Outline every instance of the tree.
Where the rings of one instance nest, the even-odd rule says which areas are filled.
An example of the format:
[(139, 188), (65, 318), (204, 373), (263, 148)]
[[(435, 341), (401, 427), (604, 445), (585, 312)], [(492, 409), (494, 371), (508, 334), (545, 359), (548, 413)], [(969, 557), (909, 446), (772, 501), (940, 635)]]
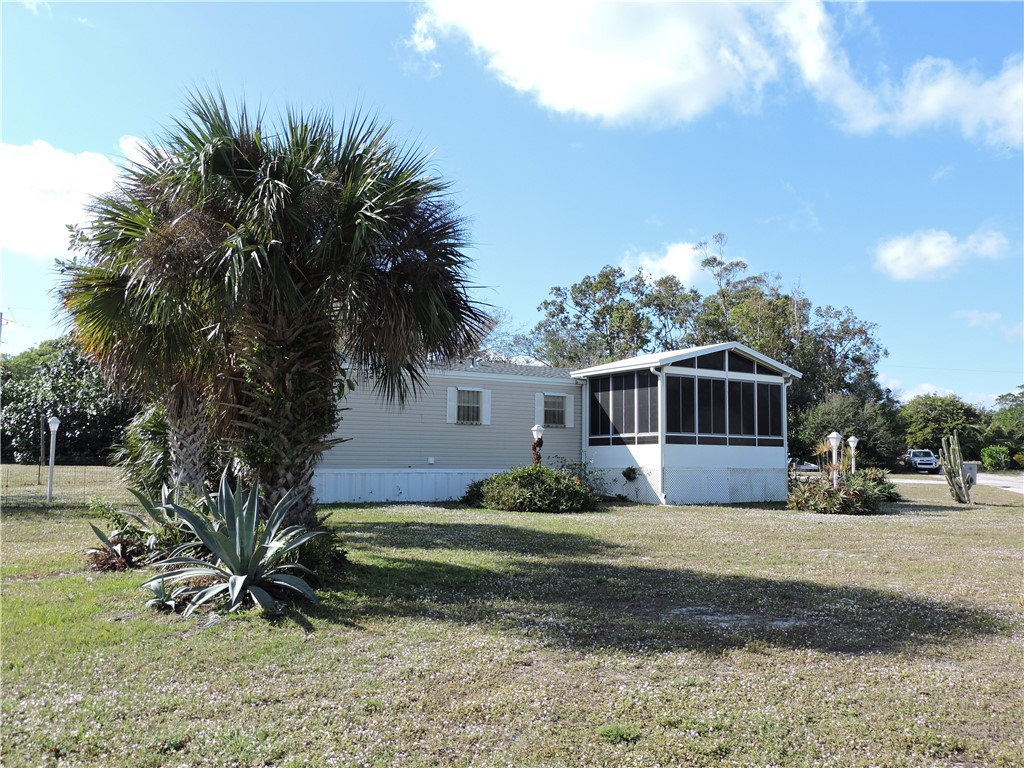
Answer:
[[(487, 316), (467, 291), (464, 223), (447, 195), (448, 183), (429, 174), (425, 156), (392, 143), (387, 128), (358, 115), (336, 130), (329, 115), (288, 113), (274, 130), (241, 107), (233, 114), (222, 98), (200, 93), (189, 100), (185, 117), (176, 121), (130, 175), (129, 183), (153, 191), (156, 205), (188, 215), (205, 232), (221, 232), (209, 247), (183, 250), (176, 259), (163, 259), (146, 232), (126, 239), (122, 246), (141, 257), (132, 278), (145, 295), (184, 297), (222, 349), (215, 377), (221, 384), (216, 399), (226, 436), (246, 466), (258, 477), (271, 507), (290, 491), (297, 499), (289, 520), (309, 524), (315, 520), (312, 498), (312, 472), (339, 421), (338, 399), (353, 371), (364, 371), (384, 398), (401, 401), (418, 391), (427, 363), (473, 350), (485, 329)], [(86, 233), (93, 242), (122, 243), (101, 221)]]
[(864, 402), (855, 395), (835, 392), (824, 401), (812, 407), (801, 419), (799, 429), (789, 438), (792, 455), (808, 455), (834, 430), (846, 437), (854, 435), (859, 439), (857, 448), (858, 466), (887, 466), (893, 464), (905, 449), (905, 439), (899, 428), (895, 410), (885, 404), (872, 401)]
[(963, 455), (976, 458), (980, 456), (980, 441), (978, 432), (981, 416), (978, 410), (955, 395), (928, 394), (915, 397), (902, 408), (901, 417), (906, 426), (906, 442), (908, 448), (930, 449), (937, 454), (943, 437), (958, 433)]
[[(169, 287), (164, 292), (154, 293), (134, 278), (138, 270), (148, 268), (147, 257), (170, 261), (175, 248), (195, 249), (202, 244), (175, 237), (174, 230), (190, 226), (187, 216), (177, 217), (150, 207), (134, 194), (143, 190), (122, 190), (118, 200), (100, 197), (91, 208), (96, 217), (90, 235), (82, 234), (78, 245), (91, 255), (91, 264), (66, 263), (59, 293), (83, 350), (96, 361), (108, 384), (141, 400), (159, 402), (167, 425), (166, 438), (170, 461), (170, 484), (189, 488), (197, 496), (204, 492), (210, 433), (211, 389), (220, 359), (218, 346), (210, 341), (203, 301), (197, 294), (175, 295)], [(130, 240), (122, 233), (134, 232)]]
[[(113, 443), (119, 439), (134, 410), (135, 403), (110, 393), (105, 387), (98, 368), (80, 352), (70, 338), (46, 342), (5, 362), (3, 408), (0, 412), (0, 429), (3, 459), (34, 464), (40, 457), (41, 421), (56, 415), (60, 420), (56, 459), (62, 463), (104, 463)], [(48, 426), (42, 434), (49, 440)]]

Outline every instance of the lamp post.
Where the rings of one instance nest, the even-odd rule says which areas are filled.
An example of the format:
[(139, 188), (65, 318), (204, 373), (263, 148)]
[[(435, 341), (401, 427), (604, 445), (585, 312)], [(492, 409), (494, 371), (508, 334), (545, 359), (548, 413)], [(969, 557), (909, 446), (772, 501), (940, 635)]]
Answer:
[(856, 448), (859, 441), (857, 437), (851, 435), (847, 441), (851, 451), (851, 474), (856, 472)]
[(543, 445), (543, 441), (542, 437), (544, 430), (543, 426), (538, 424), (531, 427), (531, 432), (534, 439), (532, 445), (532, 449), (533, 465), (541, 465), (541, 457), (540, 450)]
[(52, 501), (53, 482), (55, 458), (56, 438), (57, 431), (60, 424), (60, 419), (54, 416), (49, 418), (48, 422), (50, 430), (50, 442), (49, 469), (47, 491), (47, 503)]
[(838, 487), (838, 473), (837, 469), (838, 461), (838, 450), (842, 440), (842, 436), (836, 431), (834, 431), (826, 437), (832, 449), (832, 481), (834, 490)]

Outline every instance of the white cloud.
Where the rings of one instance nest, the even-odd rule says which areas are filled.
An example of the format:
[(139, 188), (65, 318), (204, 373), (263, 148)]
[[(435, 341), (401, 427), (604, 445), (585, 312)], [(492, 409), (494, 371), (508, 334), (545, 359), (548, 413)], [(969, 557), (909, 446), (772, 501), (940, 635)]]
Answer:
[(936, 184), (951, 174), (953, 170), (953, 165), (944, 165), (936, 170), (933, 174), (931, 180), (933, 184)]
[(761, 86), (776, 77), (776, 64), (753, 25), (758, 20), (738, 5), (722, 3), (709, 4), (527, 3), (487, 3), (435, 0), (417, 20), (411, 44), (423, 54), (434, 51), (438, 38), (458, 34), (464, 35), (498, 78), (519, 92), (532, 94), (540, 104), (553, 110), (614, 123), (640, 120), (658, 123), (690, 121), (728, 100), (745, 105), (756, 104)]
[(693, 121), (728, 102), (743, 112), (758, 107), (765, 87), (794, 75), (798, 84), (838, 113), (843, 128), (860, 134), (883, 130), (900, 133), (951, 123), (966, 137), (999, 146), (1024, 144), (1024, 70), (1020, 54), (1007, 58), (1000, 72), (990, 78), (974, 70), (965, 71), (949, 60), (929, 57), (910, 65), (899, 84), (884, 80), (874, 85), (860, 82), (841, 43), (844, 32), (870, 38), (878, 34), (862, 5), (850, 7), (813, 2), (767, 4), (705, 3), (482, 3), (469, 0), (432, 0), (417, 18), (409, 45), (424, 56), (435, 54), (440, 38), (463, 36), (500, 80), (552, 110), (612, 123), (641, 122), (660, 124)]
[(695, 251), (693, 243), (673, 243), (665, 246), (663, 252), (627, 252), (622, 262), (622, 268), (629, 273), (640, 269), (656, 278), (674, 274), (685, 285), (691, 285), (700, 274), (700, 255)]
[(1024, 323), (1019, 323), (1015, 325), (1003, 325), (1001, 329), (1006, 340), (1011, 343), (1018, 343), (1024, 340)]
[[(66, 225), (86, 223), (87, 215), (85, 210), (91, 195), (103, 194), (112, 190), (119, 166), (106, 155), (93, 152), (69, 153), (38, 139), (27, 146), (0, 143), (0, 166), (5, 170), (0, 185), (0, 246), (5, 250), (45, 259), (66, 256), (69, 237)], [(119, 145), (122, 152), (129, 160), (139, 158), (139, 140), (128, 136), (122, 138)]]
[(960, 310), (955, 313), (955, 316), (965, 321), (969, 327), (975, 327), (982, 328), (991, 327), (1001, 319), (1000, 313), (994, 312), (985, 312), (977, 310)]
[(875, 265), (897, 280), (923, 279), (937, 279), (952, 273), (962, 261), (971, 258), (999, 258), (1006, 254), (1008, 242), (1005, 236), (993, 230), (981, 230), (960, 241), (945, 230), (916, 231), (910, 235), (896, 237), (883, 242), (876, 249)]
[(905, 77), (902, 90), (896, 93), (891, 122), (897, 132), (914, 131), (926, 126), (950, 123), (958, 125), (963, 135), (969, 138), (980, 138), (990, 144), (1020, 147), (1024, 133), (1024, 73), (1021, 56), (1017, 55), (1006, 59), (1002, 70), (997, 76), (987, 79), (977, 72), (961, 72), (951, 61), (929, 57), (914, 64)]

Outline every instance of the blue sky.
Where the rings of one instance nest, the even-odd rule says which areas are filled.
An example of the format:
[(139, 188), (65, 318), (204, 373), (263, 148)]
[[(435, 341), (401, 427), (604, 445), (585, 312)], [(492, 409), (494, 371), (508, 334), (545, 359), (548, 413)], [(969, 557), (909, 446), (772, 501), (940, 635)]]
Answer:
[(432, 151), (435, 171), (449, 179), (471, 229), (478, 296), (510, 314), (513, 326), (532, 327), (551, 286), (569, 284), (607, 264), (677, 274), (686, 284), (709, 291), (691, 245), (721, 231), (728, 235), (727, 254), (802, 290), (815, 305), (846, 306), (871, 323), (890, 355), (879, 365), (882, 381), (906, 398), (926, 391), (951, 392), (982, 405), (1024, 383), (1024, 162), (1024, 3), (753, 4), (705, 3), (532, 3), (315, 4), (2, 3), (2, 115), (0, 189), (2, 352), (15, 353), (57, 334), (53, 259), (65, 255), (65, 224), (82, 221), (86, 195), (105, 192), (138, 141), (154, 137), (180, 110), (190, 88), (221, 88), (231, 103), (242, 99), (274, 116), (287, 108), (332, 110), (339, 123), (357, 108), (392, 122), (395, 138)]

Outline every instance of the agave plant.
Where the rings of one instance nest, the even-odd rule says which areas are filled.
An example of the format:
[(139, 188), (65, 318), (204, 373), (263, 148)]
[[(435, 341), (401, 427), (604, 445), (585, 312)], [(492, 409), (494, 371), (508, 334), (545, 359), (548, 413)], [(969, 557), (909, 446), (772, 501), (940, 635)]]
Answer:
[(280, 607), (270, 592), (294, 592), (314, 603), (320, 602), (316, 595), (299, 573), (314, 575), (307, 567), (295, 562), (287, 562), (286, 557), (323, 531), (312, 531), (298, 525), (280, 529), (293, 502), (287, 495), (271, 511), (264, 524), (260, 516), (261, 499), (257, 483), (247, 490), (232, 491), (225, 469), (216, 496), (206, 495), (201, 503), (206, 515), (173, 503), (168, 507), (195, 532), (209, 558), (175, 554), (156, 564), (157, 567), (174, 569), (150, 578), (143, 586), (162, 582), (171, 584), (201, 580), (201, 584), (173, 591), (175, 596), (192, 597), (184, 615), (215, 598), (226, 596), (229, 600), (228, 611), (235, 611), (244, 605), (248, 596), (264, 612), (275, 613)]

